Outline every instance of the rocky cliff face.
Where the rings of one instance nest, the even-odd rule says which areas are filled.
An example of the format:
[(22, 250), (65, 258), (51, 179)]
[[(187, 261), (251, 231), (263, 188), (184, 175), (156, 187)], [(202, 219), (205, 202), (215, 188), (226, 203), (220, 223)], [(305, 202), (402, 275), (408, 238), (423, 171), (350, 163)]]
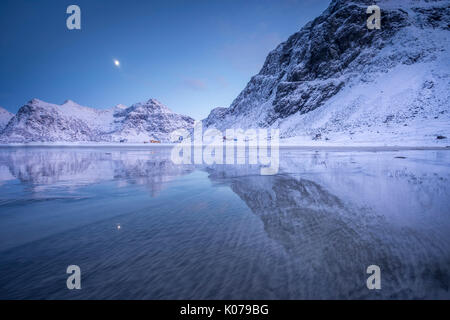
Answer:
[(34, 98), (21, 108), (4, 129), (0, 137), (0, 141), (4, 143), (51, 142), (134, 142), (141, 143), (152, 139), (164, 142), (169, 142), (169, 133), (179, 128), (191, 128), (194, 122), (192, 118), (174, 113), (154, 99), (128, 107), (121, 105), (108, 109), (102, 110), (81, 106), (70, 100), (61, 105), (50, 104)]
[(223, 121), (225, 116), (227, 115), (228, 109), (223, 107), (219, 107), (212, 109), (208, 117), (204, 121), (203, 119), (203, 124), (208, 127), (210, 126), (214, 126), (217, 123), (219, 123)]
[[(367, 0), (333, 0), (327, 10), (320, 16), (305, 26), (269, 54), (259, 74), (253, 77), (243, 91), (225, 111), (211, 113), (204, 121), (205, 125), (223, 130), (227, 128), (273, 127), (281, 128), (281, 138), (300, 137), (304, 140), (323, 139), (346, 141), (400, 141), (404, 138), (420, 140), (436, 140), (436, 136), (449, 133), (450, 91), (450, 72), (447, 64), (450, 59), (450, 1), (398, 0), (371, 1)], [(366, 23), (369, 16), (366, 12), (368, 6), (376, 3), (381, 9), (381, 29), (368, 30)]]

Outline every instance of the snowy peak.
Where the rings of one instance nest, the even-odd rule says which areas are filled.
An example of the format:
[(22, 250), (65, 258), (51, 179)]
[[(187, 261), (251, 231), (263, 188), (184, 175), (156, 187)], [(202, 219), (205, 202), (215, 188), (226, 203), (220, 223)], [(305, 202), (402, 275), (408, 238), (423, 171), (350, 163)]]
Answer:
[(28, 105), (44, 105), (49, 104), (39, 99), (35, 98), (32, 99), (27, 102)]
[(96, 109), (84, 106), (81, 105), (77, 103), (72, 100), (67, 100), (61, 105), (60, 106), (61, 108), (70, 109), (78, 110), (82, 109), (87, 110), (85, 109), (90, 109), (94, 111), (96, 110)]
[(14, 115), (5, 109), (1, 107), (0, 108), (0, 132), (3, 130)]
[(145, 141), (152, 140), (168, 142), (170, 137), (170, 133), (178, 129), (184, 128), (190, 130), (193, 126), (195, 120), (187, 116), (177, 114), (155, 99), (151, 99), (146, 102), (137, 103), (126, 109), (120, 111), (115, 114), (117, 121), (117, 128), (112, 137), (113, 141)]
[(79, 105), (77, 103), (72, 100), (68, 99), (70, 100), (66, 100), (63, 104), (64, 105)]
[(0, 115), (5, 116), (11, 116), (12, 118), (13, 114), (12, 113), (1, 107), (0, 108)]
[(10, 117), (0, 137), (0, 141), (4, 143), (51, 142), (79, 142), (83, 141), (98, 142), (135, 142), (140, 143), (155, 140), (168, 143), (172, 131), (182, 128), (188, 129), (192, 128), (194, 122), (192, 118), (174, 113), (160, 102), (154, 99), (128, 107), (120, 104), (112, 108), (103, 110), (82, 106), (71, 100), (67, 100), (61, 105), (51, 104), (38, 99), (33, 99), (19, 109), (16, 116)]
[(162, 104), (157, 100), (153, 98), (150, 98), (146, 103), (146, 104), (151, 105), (158, 105), (162, 106)]
[(33, 108), (33, 107), (42, 108), (51, 108), (58, 107), (58, 105), (49, 103), (39, 99), (35, 98), (34, 98), (30, 100), (23, 106), (27, 106)]
[(140, 110), (140, 112), (157, 113), (173, 113), (170, 109), (155, 99), (149, 99), (148, 101), (134, 104), (130, 107), (134, 110)]
[(121, 104), (119, 104), (115, 106), (114, 105), (113, 110), (123, 110), (128, 108), (128, 106)]

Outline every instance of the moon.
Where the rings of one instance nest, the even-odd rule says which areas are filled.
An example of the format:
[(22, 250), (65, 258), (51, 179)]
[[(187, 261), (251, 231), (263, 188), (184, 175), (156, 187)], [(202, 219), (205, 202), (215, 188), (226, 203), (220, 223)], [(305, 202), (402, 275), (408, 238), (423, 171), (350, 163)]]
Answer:
[(114, 59), (114, 61), (113, 61), (115, 66), (118, 67), (120, 67), (120, 61), (116, 59)]

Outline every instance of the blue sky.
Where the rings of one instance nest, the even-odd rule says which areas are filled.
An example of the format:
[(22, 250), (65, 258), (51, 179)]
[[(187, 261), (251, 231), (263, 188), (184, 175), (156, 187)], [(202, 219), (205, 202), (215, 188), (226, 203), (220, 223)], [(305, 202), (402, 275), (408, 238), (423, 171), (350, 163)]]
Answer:
[[(128, 105), (154, 97), (176, 112), (186, 114), (198, 119), (206, 117), (211, 109), (218, 106), (228, 107), (254, 74), (258, 73), (268, 53), (309, 21), (318, 15), (328, 6), (329, 0), (129, 0), (70, 0), (1, 0), (0, 5), (0, 106), (14, 113), (27, 101), (35, 97), (45, 101), (59, 104), (69, 99), (90, 107), (107, 108), (120, 103)], [(81, 9), (81, 30), (68, 30), (66, 26), (66, 7), (76, 3)], [(114, 58), (121, 62), (120, 69), (114, 66)]]

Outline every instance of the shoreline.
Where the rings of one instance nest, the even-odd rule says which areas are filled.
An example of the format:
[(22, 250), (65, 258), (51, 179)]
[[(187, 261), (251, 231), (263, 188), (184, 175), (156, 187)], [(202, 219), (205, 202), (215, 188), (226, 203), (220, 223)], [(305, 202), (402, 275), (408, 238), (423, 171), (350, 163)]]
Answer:
[[(277, 146), (281, 149), (287, 149), (292, 148), (308, 150), (323, 150), (330, 151), (337, 150), (342, 151), (349, 150), (347, 151), (356, 150), (390, 151), (405, 150), (450, 150), (450, 146), (431, 146), (385, 145), (369, 144), (365, 145), (361, 144), (355, 145), (311, 145), (289, 144), (281, 144)], [(143, 149), (164, 148), (173, 147), (180, 144), (160, 143), (162, 144), (135, 144), (131, 143), (127, 144), (107, 143), (73, 143), (69, 144), (65, 143), (26, 143), (22, 144), (0, 144), (0, 148), (139, 148)], [(250, 148), (258, 148), (258, 145), (243, 145)], [(210, 146), (214, 146), (205, 144), (201, 147)], [(226, 146), (222, 145), (225, 149)], [(271, 147), (269, 143), (268, 147)], [(221, 145), (216, 145), (220, 147)]]

